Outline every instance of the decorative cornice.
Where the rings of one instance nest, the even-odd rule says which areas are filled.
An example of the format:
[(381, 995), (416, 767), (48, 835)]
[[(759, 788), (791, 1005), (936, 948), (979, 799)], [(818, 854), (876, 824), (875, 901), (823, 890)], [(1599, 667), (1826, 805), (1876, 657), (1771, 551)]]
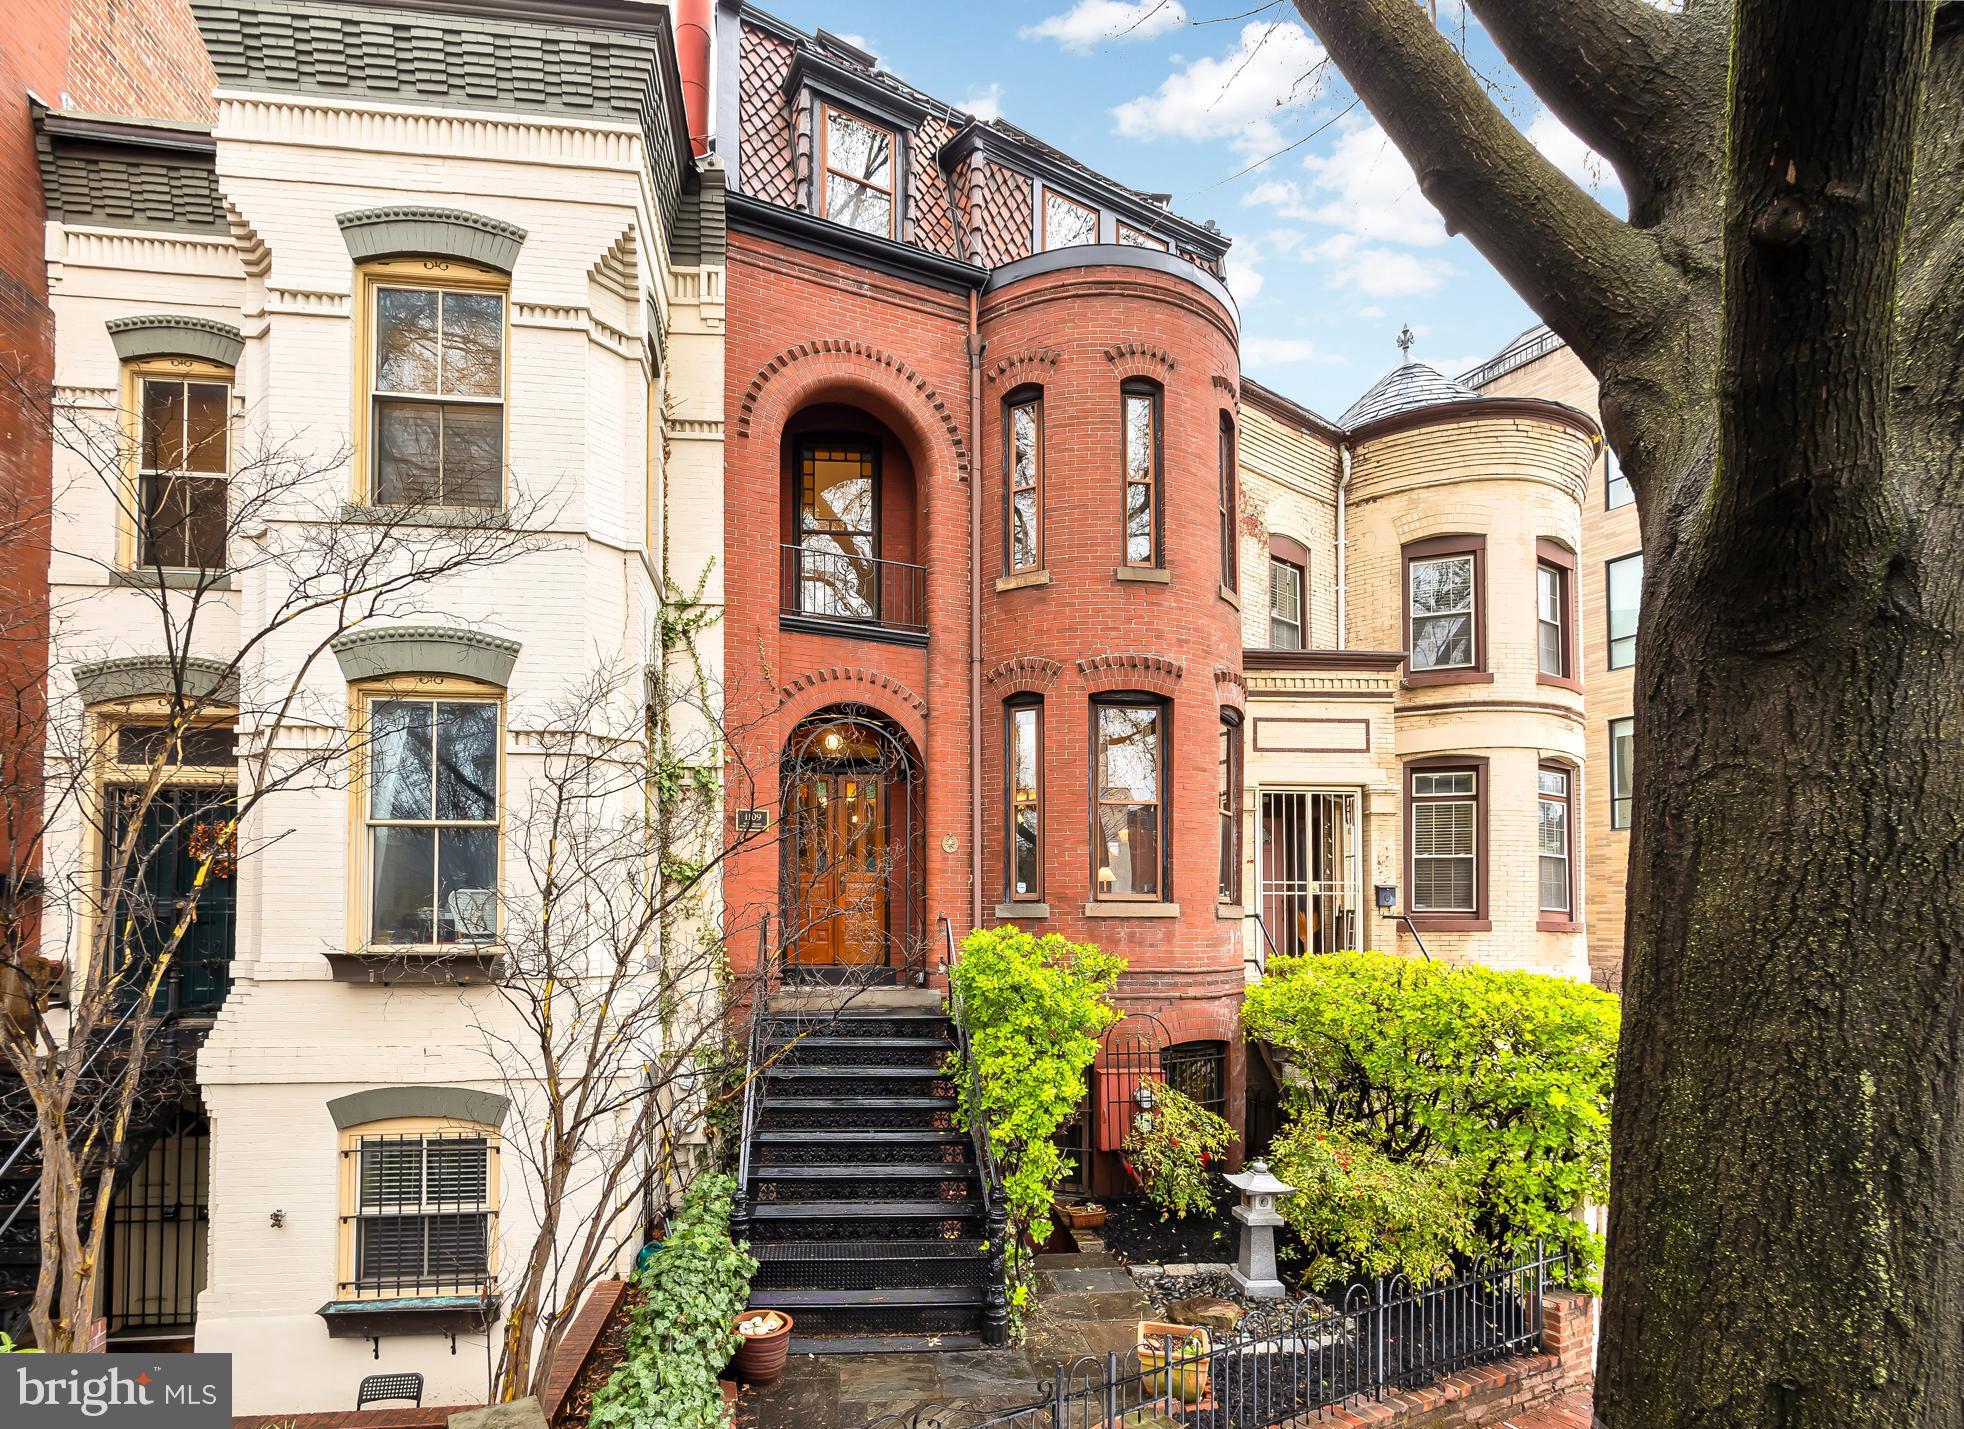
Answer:
[(507, 688), (521, 647), (518, 642), (471, 630), (434, 626), (411, 625), (356, 629), (333, 640), (331, 645), (345, 678), (351, 683), (405, 674), (448, 674)]
[(1223, 667), (1218, 667), (1214, 670), (1213, 677), (1217, 690), (1224, 698), (1231, 695), (1238, 700), (1244, 700), (1247, 692), (1247, 680), (1241, 672)]
[(331, 1099), (326, 1106), (337, 1130), (344, 1130), (376, 1122), (414, 1117), (431, 1119), (446, 1124), (500, 1128), (509, 1107), (509, 1099), (501, 1094), (454, 1086), (397, 1085), (372, 1088)]
[(356, 263), (402, 256), (442, 256), (511, 273), (527, 234), (524, 228), (501, 220), (461, 210), (414, 206), (389, 206), (336, 214), (336, 219), (351, 257)]
[(1161, 366), (1169, 373), (1177, 371), (1177, 361), (1165, 348), (1139, 340), (1133, 339), (1106, 347), (1103, 352), (1106, 360), (1113, 365), (1133, 367), (1154, 364)]
[(1211, 375), (1210, 379), (1212, 387), (1228, 396), (1231, 401), (1238, 397), (1237, 385), (1222, 374), (1216, 373)]
[(1347, 671), (1396, 671), (1402, 667), (1405, 657), (1403, 651), (1353, 650), (1289, 650), (1250, 648), (1243, 650), (1243, 665), (1246, 670)]
[(243, 349), (243, 337), (239, 328), (202, 317), (174, 314), (155, 314), (112, 319), (105, 323), (118, 357), (123, 362), (162, 356), (190, 357), (234, 368)]
[(895, 355), (857, 339), (829, 338), (797, 344), (772, 358), (753, 376), (740, 403), (736, 427), (737, 437), (746, 439), (751, 436), (754, 414), (765, 388), (786, 370), (805, 361), (842, 356), (877, 370), (889, 371), (915, 393), (943, 430), (955, 454), (959, 474), (970, 468), (966, 447), (949, 405), (919, 371)]
[(950, 292), (964, 293), (983, 288), (991, 276), (988, 269), (884, 237), (870, 234), (733, 190), (727, 197), (727, 220), (731, 230), (764, 236), (813, 253)]
[(238, 700), (238, 676), (235, 668), (227, 662), (199, 657), (173, 657), (162, 655), (139, 655), (78, 664), (72, 669), (79, 696), (86, 707), (114, 701), (144, 698), (182, 699), (190, 704), (213, 703), (236, 707)]
[(807, 690), (834, 683), (858, 684), (885, 693), (899, 700), (924, 720), (929, 712), (926, 703), (905, 684), (879, 671), (857, 667), (834, 666), (813, 669), (780, 686), (779, 699), (780, 707)]
[(1044, 690), (1051, 686), (1062, 669), (1060, 663), (1043, 657), (1026, 655), (1006, 659), (991, 667), (984, 675), (985, 684), (993, 691), (1000, 689), (1003, 694), (1024, 690)]
[[(1004, 381), (1005, 385), (1014, 386), (1026, 381), (1045, 381), (1045, 374), (1038, 369), (1025, 373), (1023, 369), (1056, 368), (1062, 355), (1055, 349), (1044, 347), (1031, 347), (1009, 354), (997, 360), (986, 369), (985, 376), (990, 383)], [(1014, 381), (1005, 380), (1013, 377)]]

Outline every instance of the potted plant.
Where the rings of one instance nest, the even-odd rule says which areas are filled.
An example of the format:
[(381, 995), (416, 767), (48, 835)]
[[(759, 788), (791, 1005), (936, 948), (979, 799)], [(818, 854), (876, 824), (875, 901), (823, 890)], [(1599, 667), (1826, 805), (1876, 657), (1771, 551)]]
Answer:
[(1172, 1384), (1171, 1394), (1187, 1406), (1198, 1405), (1206, 1398), (1211, 1382), (1211, 1338), (1207, 1329), (1164, 1322), (1140, 1321), (1138, 1328), (1137, 1354), (1147, 1393), (1163, 1394), (1169, 1376)]
[(1058, 1205), (1056, 1209), (1059, 1216), (1072, 1230), (1091, 1230), (1100, 1228), (1106, 1223), (1107, 1211), (1099, 1202), (1088, 1202)]
[(793, 1324), (792, 1316), (782, 1311), (770, 1309), (745, 1310), (734, 1320), (733, 1329), (741, 1339), (732, 1365), (743, 1380), (753, 1384), (771, 1384), (780, 1377), (787, 1359), (789, 1338)]

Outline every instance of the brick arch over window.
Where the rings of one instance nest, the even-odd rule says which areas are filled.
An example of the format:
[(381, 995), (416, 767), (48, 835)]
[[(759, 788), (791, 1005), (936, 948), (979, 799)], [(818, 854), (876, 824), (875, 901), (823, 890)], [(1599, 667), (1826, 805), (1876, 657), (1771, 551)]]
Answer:
[(786, 683), (779, 691), (779, 710), (789, 728), (821, 710), (844, 702), (860, 704), (889, 719), (906, 734), (918, 751), (926, 748), (927, 703), (904, 683), (880, 671), (859, 667), (832, 666), (812, 670)]
[(739, 405), (735, 435), (745, 440), (759, 433), (775, 435), (816, 389), (834, 385), (870, 387), (885, 396), (904, 420), (913, 426), (923, 447), (935, 446), (938, 432), (960, 476), (969, 473), (969, 454), (949, 403), (915, 368), (888, 352), (855, 339), (822, 339), (795, 345), (774, 357), (752, 378)]
[(1218, 666), (1213, 673), (1219, 705), (1239, 711), (1245, 711), (1246, 697), (1246, 680), (1242, 672)]
[(1088, 692), (1094, 694), (1116, 690), (1136, 689), (1171, 696), (1184, 673), (1183, 664), (1169, 657), (1142, 652), (1112, 652), (1079, 659), (1076, 663)]
[(1026, 382), (1043, 383), (1059, 363), (1061, 355), (1057, 350), (1045, 347), (1034, 347), (1003, 356), (991, 364), (986, 373), (988, 381), (1012, 388)]
[(1045, 691), (1053, 685), (1062, 668), (1058, 662), (1039, 656), (1017, 656), (1002, 661), (990, 668), (984, 675), (985, 683), (996, 698), (1006, 698), (1016, 693)]
[(1144, 377), (1157, 381), (1163, 381), (1178, 369), (1178, 362), (1165, 347), (1138, 340), (1131, 340), (1106, 347), (1103, 354), (1119, 377)]

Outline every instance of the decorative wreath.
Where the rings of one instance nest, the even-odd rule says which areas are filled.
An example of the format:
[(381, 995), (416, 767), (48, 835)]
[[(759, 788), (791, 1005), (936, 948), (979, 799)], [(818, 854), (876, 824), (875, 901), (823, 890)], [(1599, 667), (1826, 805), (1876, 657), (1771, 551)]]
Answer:
[(211, 876), (221, 879), (231, 879), (237, 870), (236, 833), (229, 824), (212, 821), (202, 821), (193, 825), (188, 837), (188, 850), (192, 858), (201, 863), (209, 861)]

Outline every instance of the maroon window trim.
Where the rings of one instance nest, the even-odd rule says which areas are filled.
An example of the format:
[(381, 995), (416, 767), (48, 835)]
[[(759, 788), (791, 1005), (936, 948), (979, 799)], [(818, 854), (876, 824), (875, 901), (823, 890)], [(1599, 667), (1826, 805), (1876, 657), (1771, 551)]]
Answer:
[[(1310, 567), (1309, 551), (1303, 544), (1287, 536), (1271, 534), (1268, 539), (1268, 549), (1271, 563), (1278, 562), (1293, 567), (1297, 575), (1297, 595), (1295, 620), (1299, 633), (1299, 649), (1308, 649), (1311, 645), (1307, 609), (1309, 598), (1308, 586)], [(1272, 580), (1269, 595), (1271, 616), (1273, 613), (1273, 593)], [(1270, 648), (1280, 648), (1273, 646), (1273, 632), (1271, 623)]]
[[(1578, 877), (1578, 836), (1576, 814), (1581, 802), (1579, 795), (1579, 769), (1567, 763), (1556, 761), (1543, 761), (1537, 765), (1536, 808), (1536, 858), (1537, 930), (1547, 932), (1579, 932), (1585, 928), (1578, 903), (1581, 882)], [(1567, 779), (1567, 792), (1562, 800), (1567, 810), (1566, 826), (1567, 846), (1566, 853), (1568, 910), (1566, 914), (1539, 908), (1539, 805), (1551, 797), (1540, 792), (1538, 776), (1541, 772), (1559, 773)]]
[(1546, 567), (1556, 571), (1560, 578), (1564, 672), (1559, 675), (1550, 675), (1539, 670), (1538, 609), (1538, 582), (1536, 594), (1537, 606), (1535, 613), (1537, 629), (1536, 652), (1537, 684), (1581, 693), (1583, 688), (1580, 676), (1581, 666), (1577, 626), (1578, 561), (1575, 553), (1560, 541), (1539, 537), (1536, 544), (1537, 568)]
[[(1404, 909), (1413, 926), (1422, 932), (1484, 932), (1492, 929), (1488, 896), (1490, 780), (1490, 760), (1483, 756), (1447, 755), (1410, 760), (1403, 767), (1403, 849)], [(1413, 828), (1414, 774), (1425, 772), (1467, 772), (1475, 773), (1474, 793), (1476, 838), (1475, 853), (1475, 910), (1471, 913), (1431, 913), (1414, 911), (1411, 906), (1414, 865)]]
[[(1401, 612), (1405, 666), (1404, 683), (1410, 687), (1494, 682), (1488, 663), (1486, 549), (1488, 540), (1484, 534), (1459, 534), (1428, 538), (1401, 546), (1399, 605)], [(1471, 667), (1415, 671), (1411, 668), (1412, 634), (1411, 591), (1411, 566), (1415, 561), (1467, 554), (1473, 558), (1473, 590), (1474, 662)]]

